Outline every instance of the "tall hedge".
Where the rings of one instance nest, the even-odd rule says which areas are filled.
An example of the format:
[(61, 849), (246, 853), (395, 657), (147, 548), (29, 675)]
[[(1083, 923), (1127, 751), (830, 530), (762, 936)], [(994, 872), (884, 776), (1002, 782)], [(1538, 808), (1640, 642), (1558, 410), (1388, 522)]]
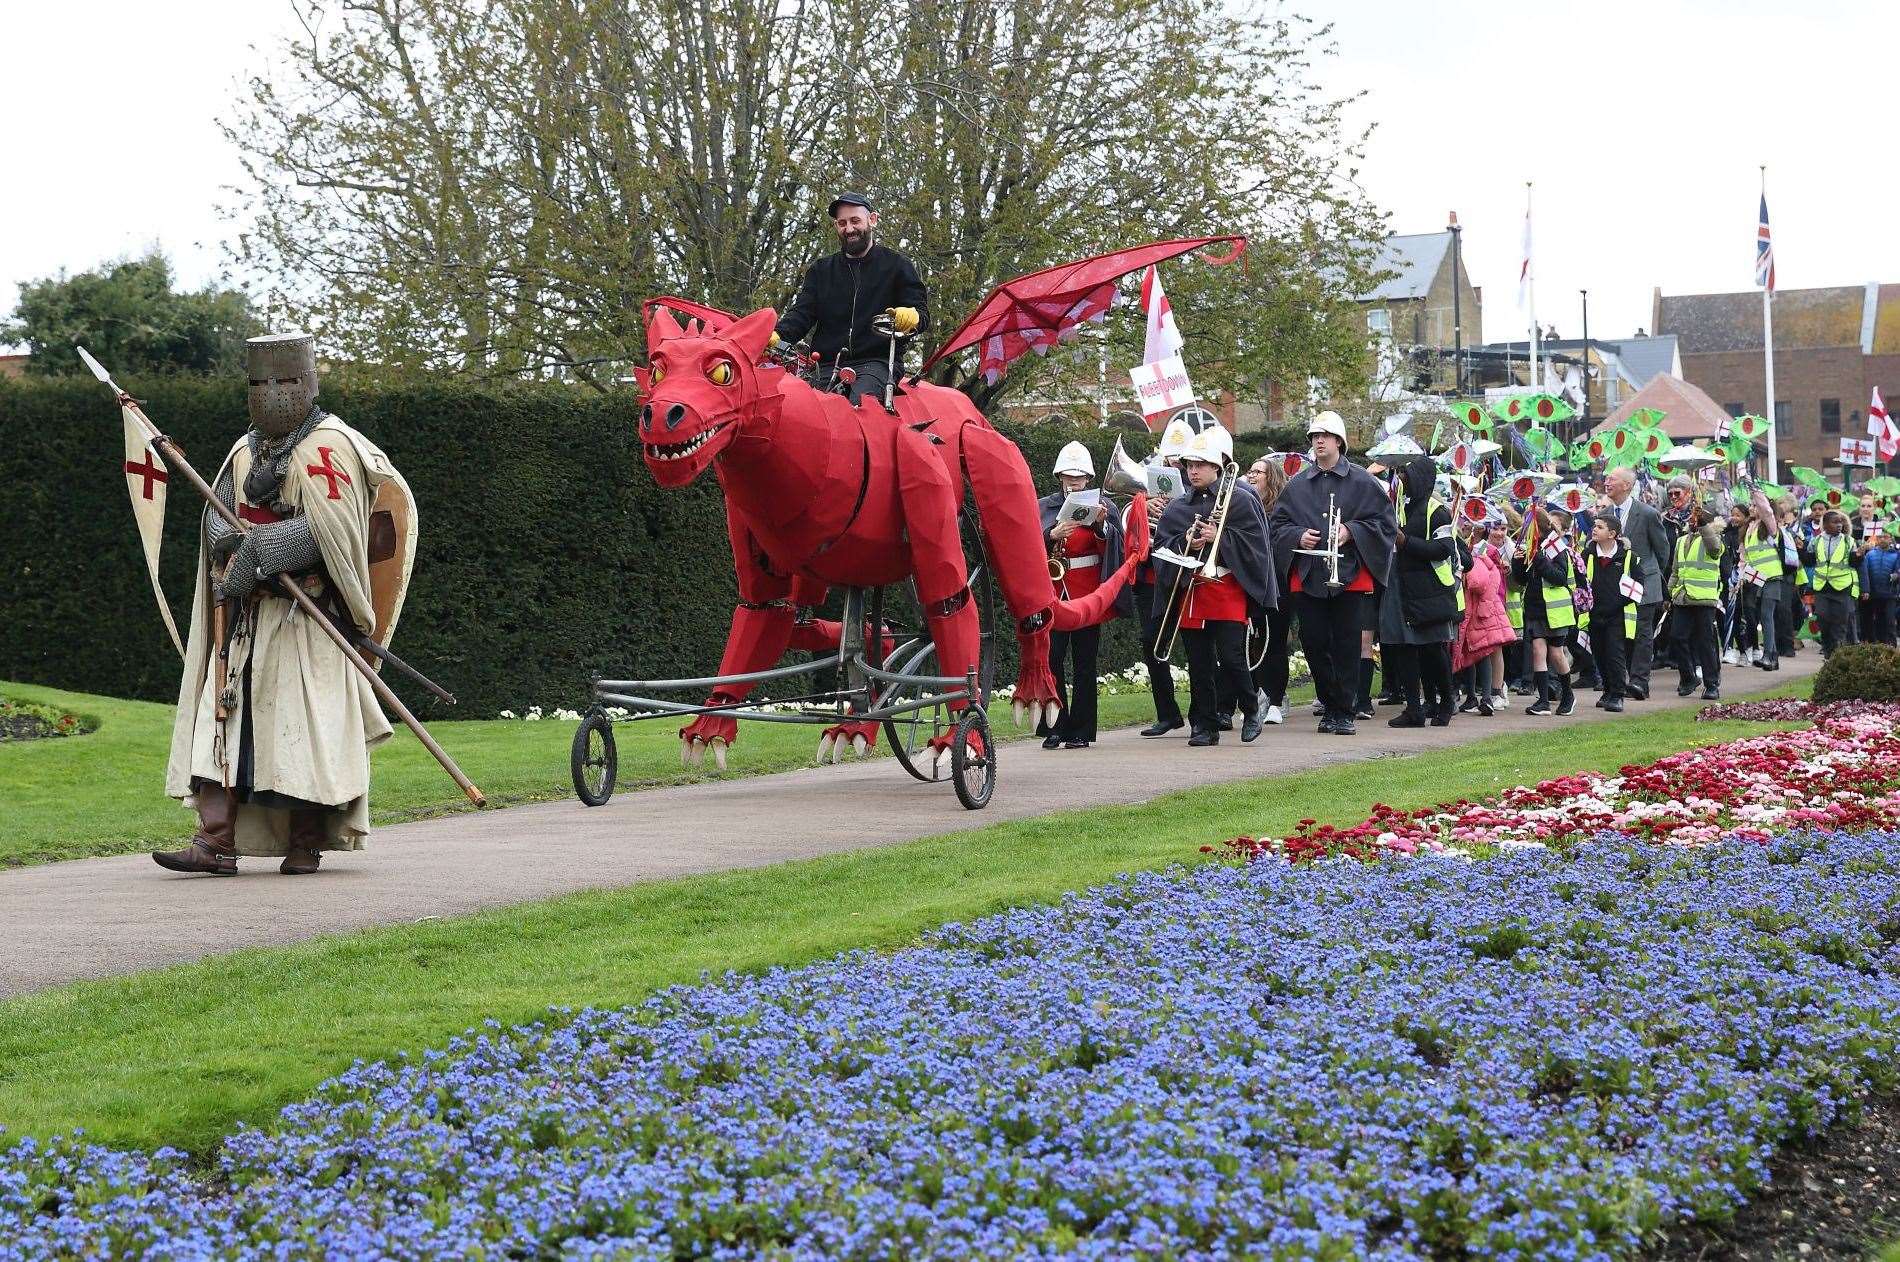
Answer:
[[(657, 677), (703, 674), (716, 669), (736, 594), (720, 496), (711, 477), (677, 492), (656, 488), (638, 456), (630, 398), (559, 386), (495, 389), (436, 383), (326, 386), (323, 403), (384, 448), (409, 482), (418, 500), (420, 537), (413, 585), (394, 648), (462, 701), (454, 712), (392, 673), (395, 689), (421, 714), (491, 717), (503, 708), (583, 703), (590, 675)], [(151, 700), (175, 699), (179, 663), (154, 607), (122, 478), (120, 421), (105, 388), (83, 378), (0, 383), (0, 678)], [(245, 424), (243, 382), (177, 377), (124, 382), (207, 477)], [(199, 509), (189, 487), (173, 480), (161, 574), (175, 603), (188, 592)], [(1011, 431), (1042, 486), (1061, 444), (1080, 436), (1103, 466), (1113, 433), (1040, 427)], [(1104, 671), (1137, 660), (1135, 633), (1119, 622), (1104, 644)], [(1010, 679), (1014, 655), (1004, 619), (1001, 680)], [(182, 632), (190, 609), (173, 604)]]

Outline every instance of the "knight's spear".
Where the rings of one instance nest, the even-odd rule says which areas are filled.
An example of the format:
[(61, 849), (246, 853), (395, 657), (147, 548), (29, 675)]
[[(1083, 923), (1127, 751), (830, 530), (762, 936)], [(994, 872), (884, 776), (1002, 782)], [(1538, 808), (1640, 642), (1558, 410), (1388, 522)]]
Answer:
[[(475, 806), (486, 806), (486, 798), (345, 636), (302, 589), (286, 573), (273, 576), (281, 593), (294, 600), (308, 617), (329, 636), (350, 663), (367, 680), (383, 705), (395, 713), (435, 758)], [(168, 437), (162, 434), (133, 397), (116, 385), (107, 370), (80, 345), (75, 349), (95, 377), (114, 392), (122, 409), (137, 422), (152, 449), (195, 488), (210, 507), (229, 525), (241, 533), (248, 533), (250, 527), (218, 499), (211, 488)]]

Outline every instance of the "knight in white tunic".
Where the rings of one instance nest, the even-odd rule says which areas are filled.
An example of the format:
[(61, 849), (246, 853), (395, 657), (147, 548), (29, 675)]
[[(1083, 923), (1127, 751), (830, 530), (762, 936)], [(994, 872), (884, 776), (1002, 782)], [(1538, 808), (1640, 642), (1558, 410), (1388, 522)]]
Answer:
[[(167, 774), (167, 793), (198, 811), (199, 827), (186, 848), (152, 855), (169, 871), (235, 874), (238, 855), (281, 857), (280, 872), (295, 875), (317, 872), (321, 850), (360, 850), (368, 834), (369, 751), (393, 731), (368, 681), (302, 608), (279, 589), (277, 575), (290, 575), (347, 636), (387, 642), (401, 608), (414, 553), (415, 513), (407, 486), (379, 447), (318, 406), (315, 346), (310, 335), (291, 332), (248, 342), (250, 429), (227, 454), (213, 491), (249, 528), (241, 534), (208, 509), (201, 532), (192, 614)], [(221, 644), (216, 631), (220, 604), (227, 631)]]

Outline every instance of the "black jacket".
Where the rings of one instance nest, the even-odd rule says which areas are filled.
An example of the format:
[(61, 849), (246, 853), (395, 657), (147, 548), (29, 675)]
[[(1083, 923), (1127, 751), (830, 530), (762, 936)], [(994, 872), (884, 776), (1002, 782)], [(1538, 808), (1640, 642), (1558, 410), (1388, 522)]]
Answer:
[(1469, 563), (1448, 531), (1452, 521), (1450, 511), (1442, 504), (1433, 504), (1429, 501), (1408, 499), (1406, 516), (1399, 528), (1391, 581), (1398, 585), (1405, 624), (1415, 627), (1456, 620), (1459, 615), (1457, 601), (1463, 585), (1459, 581), (1448, 587), (1439, 581), (1433, 567), (1442, 562), (1452, 562), (1455, 571), (1461, 561)]
[(792, 344), (808, 337), (813, 350), (828, 364), (840, 356), (844, 364), (886, 360), (887, 340), (870, 329), (873, 319), (890, 307), (915, 307), (919, 316), (918, 332), (929, 327), (927, 292), (910, 260), (894, 251), (874, 243), (861, 258), (851, 258), (840, 250), (812, 262), (789, 309), (779, 319), (775, 329), (782, 340)]

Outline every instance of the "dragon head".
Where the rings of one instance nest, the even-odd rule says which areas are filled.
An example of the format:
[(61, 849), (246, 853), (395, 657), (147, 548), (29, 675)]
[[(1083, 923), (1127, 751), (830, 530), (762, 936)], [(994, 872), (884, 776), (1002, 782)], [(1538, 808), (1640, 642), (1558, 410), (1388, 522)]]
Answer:
[(663, 307), (655, 307), (647, 328), (648, 366), (635, 371), (642, 397), (638, 426), (644, 461), (658, 484), (671, 489), (689, 484), (729, 445), (741, 423), (758, 413), (763, 400), (758, 365), (777, 322), (771, 308), (758, 310), (718, 332), (702, 330), (697, 322), (684, 330)]

